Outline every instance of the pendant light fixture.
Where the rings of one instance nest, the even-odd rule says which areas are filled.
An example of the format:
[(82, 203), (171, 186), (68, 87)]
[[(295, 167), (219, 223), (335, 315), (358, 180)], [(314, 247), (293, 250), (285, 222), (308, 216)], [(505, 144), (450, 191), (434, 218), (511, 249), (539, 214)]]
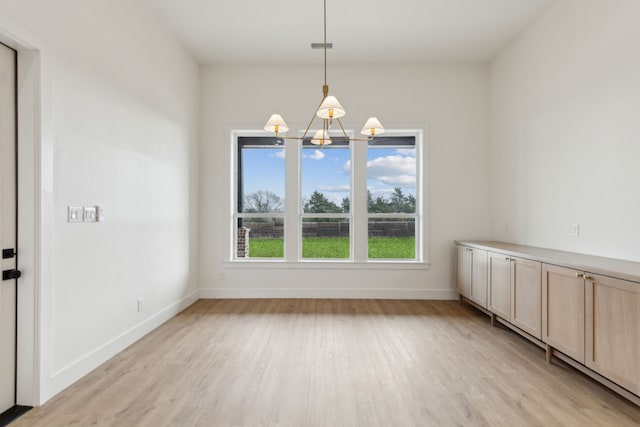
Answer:
[[(316, 131), (311, 139), (311, 143), (322, 147), (331, 144), (331, 139), (329, 135), (329, 130), (334, 120), (336, 120), (343, 135), (338, 138), (353, 141), (370, 141), (376, 136), (384, 133), (385, 129), (376, 117), (370, 117), (366, 122), (361, 132), (367, 138), (350, 138), (347, 134), (340, 120), (340, 118), (346, 115), (346, 111), (335, 96), (329, 95), (329, 88), (327, 82), (327, 57), (326, 4), (326, 0), (323, 0), (324, 4), (323, 12), (324, 18), (324, 42), (322, 46), (324, 53), (324, 84), (322, 88), (323, 96), (319, 106), (316, 110), (304, 132), (302, 137), (294, 137), (284, 136), (285, 139), (294, 139), (303, 140), (308, 139), (309, 131), (316, 117), (322, 120), (322, 129)], [(290, 129), (280, 114), (273, 114), (264, 126), (264, 130), (275, 133), (276, 139), (280, 134), (284, 134)]]

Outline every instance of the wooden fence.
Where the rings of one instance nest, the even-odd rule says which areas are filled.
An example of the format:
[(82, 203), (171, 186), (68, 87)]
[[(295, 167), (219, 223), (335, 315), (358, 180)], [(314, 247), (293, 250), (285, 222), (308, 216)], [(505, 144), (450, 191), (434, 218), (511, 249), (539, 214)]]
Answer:
[[(415, 221), (375, 221), (369, 223), (369, 237), (411, 237), (415, 236)], [(302, 230), (303, 238), (324, 237), (348, 237), (350, 232), (350, 226), (349, 222), (343, 221), (333, 221), (329, 222), (304, 222)], [(250, 238), (271, 239), (282, 239), (284, 235), (284, 228), (281, 223), (267, 222), (258, 222), (244, 221), (243, 226), (250, 229)]]

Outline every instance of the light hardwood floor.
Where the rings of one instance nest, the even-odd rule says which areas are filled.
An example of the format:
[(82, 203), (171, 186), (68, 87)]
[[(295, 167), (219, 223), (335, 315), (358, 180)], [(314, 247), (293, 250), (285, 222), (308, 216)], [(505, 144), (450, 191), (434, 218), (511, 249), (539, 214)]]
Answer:
[(489, 318), (469, 306), (450, 301), (296, 300), (201, 300), (52, 399), (19, 419), (11, 427), (28, 426), (310, 426), (592, 426), (640, 426), (640, 409), (576, 371), (557, 362), (548, 366), (542, 350), (507, 329), (489, 326)]

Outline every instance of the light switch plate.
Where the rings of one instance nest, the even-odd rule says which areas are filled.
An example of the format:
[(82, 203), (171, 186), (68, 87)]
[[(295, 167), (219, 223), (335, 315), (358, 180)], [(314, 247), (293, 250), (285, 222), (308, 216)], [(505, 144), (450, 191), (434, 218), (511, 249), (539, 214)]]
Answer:
[(69, 206), (68, 207), (68, 221), (69, 223), (73, 223), (82, 222), (84, 213), (83, 211), (83, 207)]
[(105, 219), (103, 206), (95, 206), (96, 210), (96, 221), (99, 222), (104, 221)]
[(84, 209), (84, 222), (96, 222), (96, 207), (94, 206), (85, 206)]

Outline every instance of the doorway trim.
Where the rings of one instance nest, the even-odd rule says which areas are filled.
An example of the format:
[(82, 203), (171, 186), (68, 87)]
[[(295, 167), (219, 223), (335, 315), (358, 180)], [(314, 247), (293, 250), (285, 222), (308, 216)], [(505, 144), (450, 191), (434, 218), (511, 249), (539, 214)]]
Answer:
[(53, 141), (51, 127), (50, 76), (46, 50), (43, 43), (30, 32), (0, 14), (0, 41), (17, 51), (18, 153), (18, 209), (20, 213), (18, 224), (19, 269), (23, 273), (18, 285), (17, 300), (17, 366), (16, 405), (38, 406), (49, 398), (50, 358), (50, 334), (51, 288), (53, 209)]

